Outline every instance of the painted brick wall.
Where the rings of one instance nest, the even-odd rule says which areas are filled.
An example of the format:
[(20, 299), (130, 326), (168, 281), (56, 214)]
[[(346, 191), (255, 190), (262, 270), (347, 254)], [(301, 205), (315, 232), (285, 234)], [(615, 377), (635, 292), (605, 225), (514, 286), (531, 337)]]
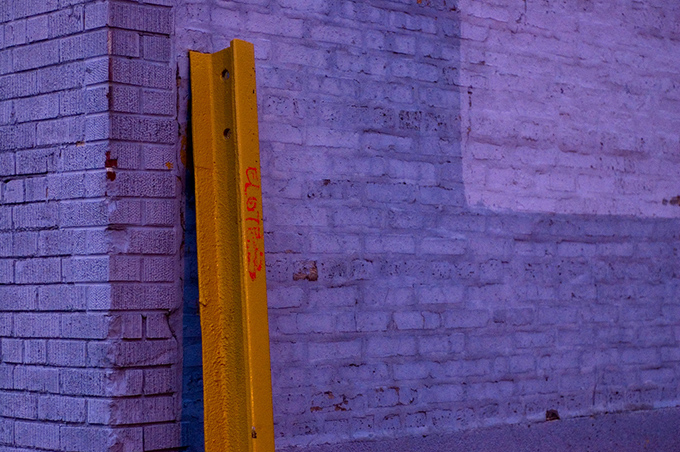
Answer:
[(680, 118), (678, 103), (680, 99), (680, 6), (666, 1), (639, 2), (590, 0), (578, 2), (461, 2), (461, 86), (465, 88), (466, 101), (461, 104), (465, 119), (463, 164), (467, 201), (472, 204), (497, 209), (555, 213), (611, 214), (657, 217), (679, 217), (680, 211), (672, 200), (680, 193), (678, 177), (680, 140), (676, 131)]
[[(277, 447), (437, 433), (542, 419), (550, 408), (565, 418), (606, 411), (648, 409), (678, 405), (678, 220), (648, 218), (676, 216), (675, 182), (668, 176), (678, 154), (676, 76), (677, 10), (666, 4), (580, 2), (576, 12), (546, 1), (498, 5), (493, 2), (276, 0), (206, 1), (14, 1), (0, 3), (0, 445), (20, 450), (171, 450), (179, 447), (179, 415), (184, 413), (186, 446), (200, 450), (200, 369), (190, 195), (184, 221), (179, 186), (192, 190), (190, 177), (182, 184), (188, 115), (188, 49), (217, 51), (238, 37), (256, 44)], [(593, 104), (565, 79), (566, 97), (553, 96), (549, 74), (564, 71), (564, 63), (585, 78), (599, 74), (590, 63), (608, 67), (588, 88), (603, 101)], [(186, 227), (184, 363), (177, 347), (183, 342), (180, 276), (181, 225)], [(568, 42), (573, 52), (553, 58), (545, 52)], [(183, 363), (185, 401), (180, 410), (178, 371)], [(539, 113), (570, 106), (569, 118)], [(502, 89), (510, 74), (522, 81), (515, 89)], [(603, 103), (618, 105), (614, 121)]]
[(109, 128), (107, 132), (110, 153), (107, 192), (109, 204), (111, 304), (109, 308), (116, 325), (108, 351), (108, 357), (114, 367), (121, 368), (116, 395), (110, 406), (111, 414), (108, 424), (133, 426), (138, 444), (124, 443), (131, 450), (162, 450), (178, 448), (180, 440), (181, 355), (179, 351), (182, 335), (180, 243), (182, 239), (178, 174), (175, 75), (171, 37), (173, 30), (172, 2), (164, 0), (109, 2), (109, 27), (111, 51), (109, 61)]
[(179, 441), (178, 414), (179, 358), (175, 324), (181, 323), (179, 288), (176, 282), (179, 268), (179, 207), (176, 189), (174, 74), (170, 66), (171, 9), (161, 4), (68, 0), (3, 0), (0, 4), (0, 348), (0, 449), (5, 450), (103, 451), (108, 450), (155, 450), (176, 447)]
[[(254, 42), (256, 50), (277, 448), (448, 432), (478, 427), (545, 419), (546, 410), (557, 409), (563, 418), (616, 410), (650, 409), (677, 405), (679, 380), (678, 221), (648, 216), (676, 216), (675, 206), (659, 204), (659, 194), (671, 201), (673, 185), (648, 190), (636, 200), (634, 186), (654, 179), (670, 183), (665, 171), (677, 161), (675, 77), (661, 61), (671, 60), (678, 43), (673, 5), (623, 2), (579, 2), (577, 11), (553, 2), (453, 2), (441, 0), (355, 1), (240, 0), (231, 2), (177, 1), (175, 39), (179, 69), (179, 122), (186, 135), (189, 80), (186, 50), (218, 51), (236, 37)], [(572, 87), (561, 100), (549, 74), (560, 74), (565, 63), (591, 78), (601, 73), (632, 80), (651, 102), (642, 108), (611, 79), (597, 78), (587, 98), (581, 95), (579, 82), (555, 81)], [(666, 139), (662, 148), (632, 149), (598, 141), (630, 125), (629, 138), (653, 122)], [(656, 56), (643, 65), (624, 63), (607, 55), (605, 37), (611, 37), (620, 58), (638, 60), (638, 54)], [(555, 39), (574, 51), (562, 56), (546, 55)], [(654, 101), (664, 104), (667, 120), (653, 120)], [(573, 202), (563, 205), (555, 184), (564, 184)], [(624, 191), (607, 182), (613, 176), (633, 183)], [(628, 122), (609, 121), (612, 104)], [(540, 159), (557, 152), (565, 159), (558, 165)], [(195, 300), (194, 274), (187, 274), (189, 298)], [(572, 116), (543, 115), (571, 105)], [(187, 411), (201, 406), (196, 396), (184, 399)], [(526, 180), (526, 191), (515, 190), (512, 179)], [(184, 375), (187, 380), (197, 380), (196, 365)], [(600, 72), (590, 67), (600, 58), (607, 63)], [(502, 89), (512, 73), (519, 85)], [(628, 162), (636, 167), (625, 178)], [(613, 202), (623, 192), (625, 202)], [(608, 33), (596, 30), (603, 22)]]
[(93, 2), (74, 2), (70, 6), (56, 1), (38, 2), (3, 1), (0, 7), (2, 20), (0, 96), (2, 204), (0, 208), (2, 267), (0, 292), (2, 364), (1, 431), (0, 444), (27, 449), (78, 450), (85, 424), (93, 425), (88, 431), (105, 445), (111, 439), (107, 428), (94, 418), (104, 411), (96, 408), (110, 398), (109, 374), (99, 352), (107, 339), (110, 319), (98, 306), (108, 293), (109, 260), (107, 256), (104, 150), (100, 137), (92, 136), (92, 126), (106, 120), (104, 94), (106, 78), (107, 33), (103, 26), (100, 4)]

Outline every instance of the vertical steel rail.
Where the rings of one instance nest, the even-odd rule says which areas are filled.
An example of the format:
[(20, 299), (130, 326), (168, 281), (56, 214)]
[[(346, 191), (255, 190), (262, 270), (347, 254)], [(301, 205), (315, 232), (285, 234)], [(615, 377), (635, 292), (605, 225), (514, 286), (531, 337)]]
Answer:
[(192, 125), (196, 198), (200, 309), (203, 349), (203, 372), (206, 452), (274, 452), (274, 441), (268, 327), (261, 196), (254, 51), (252, 44), (234, 39), (230, 47), (214, 54), (190, 53), (192, 109)]

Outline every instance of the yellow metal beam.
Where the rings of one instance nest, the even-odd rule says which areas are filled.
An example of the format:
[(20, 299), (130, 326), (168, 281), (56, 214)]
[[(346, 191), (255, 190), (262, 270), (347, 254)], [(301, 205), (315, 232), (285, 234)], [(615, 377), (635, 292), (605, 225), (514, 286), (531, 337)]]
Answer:
[(214, 54), (190, 53), (192, 109), (192, 125), (196, 199), (200, 309), (203, 349), (203, 373), (206, 452), (274, 452), (274, 440), (262, 214), (254, 51), (252, 44), (234, 39), (230, 47)]

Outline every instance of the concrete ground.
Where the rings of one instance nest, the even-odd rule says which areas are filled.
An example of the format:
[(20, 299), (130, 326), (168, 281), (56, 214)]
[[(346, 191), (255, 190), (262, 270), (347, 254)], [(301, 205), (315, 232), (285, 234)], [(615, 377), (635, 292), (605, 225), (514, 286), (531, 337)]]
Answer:
[(631, 452), (635, 451), (666, 452), (680, 451), (680, 407), (654, 410), (624, 413), (611, 413), (588, 417), (528, 424), (507, 425), (442, 435), (430, 435), (422, 437), (410, 437), (314, 446), (303, 448), (287, 448), (279, 452), (404, 452), (408, 451), (439, 452), (553, 452), (581, 451), (586, 452)]

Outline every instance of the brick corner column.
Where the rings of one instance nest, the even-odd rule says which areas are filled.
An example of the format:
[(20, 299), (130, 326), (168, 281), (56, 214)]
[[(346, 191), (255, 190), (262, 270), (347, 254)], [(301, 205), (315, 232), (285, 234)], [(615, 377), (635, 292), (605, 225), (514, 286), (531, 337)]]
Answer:
[(61, 451), (90, 450), (165, 450), (179, 447), (181, 310), (180, 249), (181, 237), (173, 60), (171, 52), (172, 10), (166, 5), (107, 1), (35, 1), (7, 0), (0, 7), (0, 446)]

